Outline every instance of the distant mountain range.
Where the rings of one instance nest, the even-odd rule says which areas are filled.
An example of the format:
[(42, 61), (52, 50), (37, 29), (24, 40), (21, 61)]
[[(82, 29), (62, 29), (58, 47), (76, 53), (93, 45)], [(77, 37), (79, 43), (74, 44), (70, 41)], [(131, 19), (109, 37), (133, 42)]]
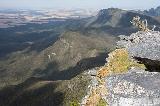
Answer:
[(149, 15), (149, 16), (144, 13), (145, 14), (140, 14), (134, 11), (128, 11), (115, 8), (108, 8), (110, 9), (106, 9), (100, 10), (100, 11), (97, 16), (94, 17), (90, 19), (89, 23), (88, 24), (89, 27), (102, 27), (106, 26), (116, 28), (116, 27), (119, 28), (117, 27), (122, 28), (128, 28), (132, 27), (132, 24), (130, 22), (134, 16), (140, 16), (142, 20), (143, 19), (147, 19), (149, 23), (149, 25), (159, 25), (159, 21), (155, 20), (152, 16), (151, 18), (152, 15)]
[(160, 16), (160, 6), (156, 8), (154, 8), (156, 9), (152, 8), (148, 10), (143, 11), (144, 13), (145, 14), (151, 16)]
[[(107, 53), (115, 48), (115, 44), (118, 38), (117, 36), (123, 34), (128, 35), (134, 32), (138, 31), (138, 29), (132, 26), (130, 22), (134, 16), (139, 16), (143, 19), (147, 19), (150, 29), (152, 29), (153, 25), (157, 26), (155, 30), (159, 30), (160, 24), (160, 19), (156, 16), (147, 14), (144, 12), (130, 11), (112, 8), (100, 10), (97, 15), (85, 18), (77, 19), (68, 19), (64, 21), (59, 21), (47, 23), (39, 25), (35, 24), (28, 24), (23, 26), (19, 26), (12, 28), (0, 29), (0, 85), (1, 89), (0, 94), (0, 103), (3, 106), (17, 106), (18, 103), (21, 106), (47, 106), (51, 105), (56, 104), (56, 106), (61, 105), (65, 105), (71, 101), (75, 99), (79, 101), (81, 96), (83, 96), (85, 88), (89, 79), (84, 73), (89, 69), (103, 65), (104, 65), (105, 61), (104, 61), (107, 56)], [(73, 87), (74, 91), (67, 87), (70, 83), (70, 86), (75, 86), (79, 88), (79, 89)], [(154, 9), (157, 11), (159, 9)], [(26, 102), (26, 100), (30, 102)]]

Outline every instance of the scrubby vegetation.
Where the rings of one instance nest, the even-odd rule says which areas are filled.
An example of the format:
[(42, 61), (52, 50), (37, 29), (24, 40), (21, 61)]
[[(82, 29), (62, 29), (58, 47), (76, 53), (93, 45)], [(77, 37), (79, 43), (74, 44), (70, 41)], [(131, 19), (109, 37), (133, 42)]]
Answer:
[(87, 75), (81, 74), (70, 80), (56, 81), (44, 81), (40, 79), (33, 78), (28, 80), (21, 84), (20, 85), (7, 87), (5, 89), (1, 90), (0, 91), (0, 100), (0, 106), (17, 106), (18, 103), (18, 106), (79, 106), (79, 104), (82, 98), (86, 93), (87, 86), (89, 85), (90, 80)]
[(83, 74), (79, 75), (71, 80), (70, 81), (66, 81), (62, 83), (59, 87), (57, 87), (58, 92), (59, 90), (64, 91), (65, 94), (64, 99), (64, 103), (63, 101), (64, 106), (70, 106), (68, 105), (75, 106), (79, 106), (79, 104), (81, 100), (84, 96), (85, 94), (86, 96), (86, 91), (88, 84), (89, 86), (90, 78), (87, 77), (89, 76), (81, 75)]
[(135, 18), (134, 16), (131, 22), (134, 26), (138, 27), (141, 31), (149, 31), (148, 24), (146, 19), (143, 21), (141, 21), (139, 16), (136, 16)]

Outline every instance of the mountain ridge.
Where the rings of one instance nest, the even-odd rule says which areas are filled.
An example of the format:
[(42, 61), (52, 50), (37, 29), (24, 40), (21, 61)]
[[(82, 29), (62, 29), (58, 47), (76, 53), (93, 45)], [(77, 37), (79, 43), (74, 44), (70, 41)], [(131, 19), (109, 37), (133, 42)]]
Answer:
[[(38, 40), (35, 45), (31, 45), (24, 49), (12, 52), (5, 58), (0, 62), (0, 71), (1, 69), (0, 78), (0, 83), (1, 87), (0, 96), (0, 102), (7, 106), (8, 100), (9, 102), (8, 106), (13, 106), (19, 103), (23, 106), (27, 105), (40, 105), (41, 102), (43, 106), (52, 104), (58, 101), (57, 105), (65, 105), (66, 100), (69, 103), (74, 101), (79, 102), (84, 95), (90, 77), (86, 76), (86, 72), (90, 69), (103, 66), (105, 63), (105, 59), (110, 51), (114, 50), (116, 46), (117, 36), (122, 34), (129, 35), (129, 34), (137, 31), (137, 29), (131, 26), (130, 22), (133, 17), (137, 15), (142, 17), (142, 19), (147, 19), (149, 24), (151, 23), (151, 29), (153, 25), (159, 26), (160, 24), (159, 19), (155, 20), (153, 17), (119, 9), (111, 9), (106, 9), (99, 12), (97, 16), (85, 19), (75, 20), (70, 20), (62, 26), (58, 24), (54, 29), (58, 29), (63, 31), (52, 32), (53, 34), (58, 33), (56, 40), (57, 41), (51, 42), (50, 41), (54, 40), (53, 35), (47, 36)], [(81, 89), (82, 91), (76, 95), (76, 93)], [(3, 101), (3, 97), (12, 99), (7, 99)], [(15, 90), (20, 89), (20, 93)], [(52, 97), (55, 93), (56, 97)], [(33, 97), (33, 101), (29, 98)], [(61, 100), (57, 100), (59, 96)], [(27, 103), (25, 100), (31, 101)], [(46, 43), (47, 41), (47, 45), (43, 47)], [(79, 88), (71, 87), (75, 86)], [(73, 88), (75, 90), (69, 90)], [(83, 92), (83, 96), (80, 93)], [(24, 101), (26, 104), (23, 104)], [(27, 90), (23, 89), (29, 89)]]

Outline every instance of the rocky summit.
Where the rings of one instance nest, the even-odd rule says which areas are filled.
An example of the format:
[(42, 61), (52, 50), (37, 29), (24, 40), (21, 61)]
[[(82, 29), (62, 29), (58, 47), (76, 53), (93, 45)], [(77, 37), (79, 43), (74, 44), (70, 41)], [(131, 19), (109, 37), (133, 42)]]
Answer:
[(119, 46), (127, 48), (128, 51), (131, 56), (136, 57), (149, 59), (154, 60), (160, 61), (160, 43), (159, 45), (160, 39), (160, 32), (158, 31), (151, 31), (147, 32), (139, 32), (131, 34), (131, 36), (126, 36), (120, 35), (120, 39), (122, 39), (117, 43)]
[[(97, 102), (98, 106), (100, 105), (104, 105), (104, 103), (108, 106), (160, 106), (160, 75), (159, 71), (160, 61), (160, 43), (159, 45), (160, 37), (160, 32), (156, 31), (146, 31), (148, 32), (139, 31), (139, 32), (131, 34), (130, 36), (121, 35), (120, 37), (120, 41), (117, 42), (117, 49), (109, 54), (109, 57), (105, 60), (107, 60), (107, 62), (103, 67), (104, 71), (108, 72), (106, 75), (102, 74), (101, 70), (102, 68), (97, 69), (93, 69), (88, 72), (88, 74), (93, 75), (100, 73), (105, 76), (101, 77), (102, 82), (100, 82), (98, 78), (94, 76), (92, 76), (91, 84), (89, 86), (87, 95), (83, 98), (82, 102), (82, 106), (86, 103), (86, 105), (84, 106), (94, 106), (92, 100), (90, 99), (97, 99), (95, 95), (100, 95), (100, 98), (103, 99), (103, 102)], [(107, 91), (107, 94), (103, 94), (103, 92), (99, 91), (93, 94), (93, 90), (97, 88), (98, 87), (102, 87), (100, 86), (104, 85)], [(121, 55), (124, 57), (122, 58), (116, 57), (116, 55)], [(126, 57), (125, 58), (124, 53), (126, 53)], [(133, 60), (135, 62), (129, 62)], [(126, 61), (127, 59), (130, 61)]]

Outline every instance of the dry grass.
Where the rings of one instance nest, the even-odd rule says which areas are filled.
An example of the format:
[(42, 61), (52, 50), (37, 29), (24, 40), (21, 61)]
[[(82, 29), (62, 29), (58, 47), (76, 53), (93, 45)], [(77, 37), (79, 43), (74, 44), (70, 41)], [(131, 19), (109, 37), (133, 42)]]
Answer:
[(108, 60), (109, 60), (107, 65), (107, 69), (111, 70), (110, 71), (110, 72), (115, 73), (119, 73), (126, 72), (129, 66), (130, 66), (130, 62), (128, 52), (124, 49), (118, 49), (114, 51), (109, 54), (109, 56)]
[(92, 90), (91, 94), (87, 100), (87, 102), (85, 106), (97, 106), (100, 100), (101, 99), (100, 94), (97, 89), (93, 89), (95, 90)]
[(102, 97), (101, 99), (102, 95), (107, 95), (108, 93), (107, 89), (106, 88), (104, 83), (102, 83), (98, 86), (96, 87), (98, 88), (93, 89), (90, 96), (88, 97), (87, 102), (85, 106), (104, 106), (104, 100), (102, 104)]
[(97, 77), (101, 79), (102, 78), (105, 76), (108, 76), (110, 72), (109, 71), (108, 67), (104, 67), (100, 68), (100, 69), (97, 74)]
[(145, 65), (143, 64), (138, 63), (129, 57), (128, 51), (126, 49), (122, 48), (123, 49), (117, 49), (109, 54), (108, 61), (108, 63), (98, 71), (97, 76), (97, 77), (102, 78), (107, 76), (111, 74), (118, 74), (122, 73), (127, 72), (130, 67), (139, 67), (145, 69)]

